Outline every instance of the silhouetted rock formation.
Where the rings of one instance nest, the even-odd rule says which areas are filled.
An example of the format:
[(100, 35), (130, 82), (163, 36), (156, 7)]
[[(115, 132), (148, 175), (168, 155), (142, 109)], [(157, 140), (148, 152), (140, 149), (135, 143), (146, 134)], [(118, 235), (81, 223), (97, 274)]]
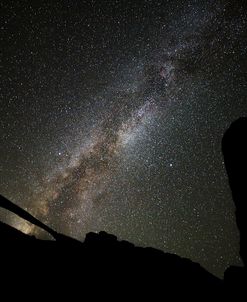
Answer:
[(222, 149), (226, 168), (229, 179), (229, 182), (232, 193), (233, 200), (236, 208), (236, 221), (240, 235), (240, 255), (244, 264), (244, 268), (240, 267), (231, 267), (226, 270), (224, 278), (228, 289), (229, 288), (238, 289), (238, 291), (245, 291), (247, 283), (247, 274), (246, 270), (247, 260), (247, 118), (243, 117), (232, 123), (222, 139)]
[[(199, 301), (222, 297), (226, 298), (229, 294), (233, 294), (236, 299), (238, 293), (245, 294), (246, 274), (246, 247), (247, 213), (246, 208), (247, 186), (246, 182), (247, 164), (247, 148), (244, 141), (247, 136), (247, 118), (242, 118), (232, 124), (223, 137), (222, 146), (225, 162), (236, 210), (237, 223), (240, 233), (240, 251), (245, 267), (236, 267), (232, 266), (226, 270), (224, 282), (208, 272), (198, 264), (173, 254), (169, 254), (153, 248), (142, 248), (126, 241), (118, 241), (117, 237), (104, 232), (87, 234), (84, 243), (56, 232), (25, 211), (0, 195), (0, 206), (12, 212), (49, 233), (54, 237), (55, 241), (46, 241), (37, 239), (33, 236), (26, 235), (10, 226), (0, 222), (0, 242), (1, 246), (0, 261), (7, 266), (5, 271), (1, 266), (2, 274), (6, 277), (9, 271), (22, 274), (29, 277), (29, 285), (36, 286), (36, 278), (46, 284), (51, 284), (58, 296), (62, 296), (64, 290), (69, 286), (70, 291), (73, 286), (79, 286), (83, 292), (89, 293), (92, 301), (95, 293), (102, 299), (112, 295), (118, 300), (124, 297), (128, 299), (139, 298), (148, 298), (153, 300), (161, 295), (162, 300), (171, 296), (174, 300), (178, 297), (185, 298), (192, 297)], [(54, 280), (60, 284), (57, 288), (54, 284)], [(118, 292), (115, 297), (114, 291)]]
[(240, 255), (246, 267), (247, 264), (247, 118), (241, 118), (232, 123), (232, 124), (225, 134), (222, 141), (222, 152), (223, 150), (225, 164), (229, 179), (229, 183), (232, 191), (233, 200), (235, 204), (236, 208), (236, 219), (237, 225), (239, 229), (240, 235)]
[[(51, 274), (55, 278), (61, 282), (68, 276), (74, 280), (76, 277), (76, 272), (82, 272), (84, 276), (94, 275), (93, 284), (98, 286), (102, 284), (112, 286), (116, 289), (129, 293), (133, 291), (143, 296), (152, 294), (153, 296), (161, 294), (166, 290), (166, 297), (171, 294), (175, 296), (195, 294), (199, 290), (210, 295), (216, 291), (219, 291), (222, 285), (222, 281), (215, 277), (204, 269), (198, 264), (175, 255), (162, 252), (153, 248), (144, 248), (138, 247), (126, 241), (118, 241), (116, 236), (108, 234), (105, 232), (87, 234), (84, 242), (80, 242), (71, 238), (59, 234), (54, 236), (57, 241), (46, 241), (37, 239), (32, 236), (26, 235), (19, 231), (1, 222), (0, 227), (1, 253), (1, 259), (5, 259), (8, 269), (27, 273), (33, 276), (35, 272), (49, 279)], [(5, 198), (1, 197), (0, 204), (9, 209), (14, 209), (15, 213), (31, 222), (32, 222), (53, 234), (57, 232), (52, 231), (43, 224), (15, 206)], [(91, 286), (84, 277), (84, 285)], [(175, 289), (183, 290), (176, 292)]]
[(8, 210), (27, 221), (44, 230), (50, 234), (55, 239), (59, 241), (60, 240), (65, 240), (76, 241), (76, 240), (67, 236), (58, 233), (43, 223), (26, 211), (10, 201), (4, 197), (0, 195), (0, 206)]

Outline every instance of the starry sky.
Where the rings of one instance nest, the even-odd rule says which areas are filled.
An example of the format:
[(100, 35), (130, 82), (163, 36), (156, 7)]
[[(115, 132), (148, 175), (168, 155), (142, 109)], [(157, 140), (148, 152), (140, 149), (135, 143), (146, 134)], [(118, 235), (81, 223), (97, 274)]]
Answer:
[[(239, 237), (234, 214), (234, 207), (221, 152), (221, 140), (224, 132), (234, 119), (247, 114), (246, 91), (246, 1), (154, 1), (150, 0), (136, 1), (123, 0), (105, 1), (7, 1), (0, 3), (1, 82), (0, 99), (0, 193), (24, 208), (57, 231), (82, 240), (88, 232), (104, 230), (141, 246), (150, 246), (191, 259), (218, 276), (222, 276), (225, 268), (232, 264), (242, 265), (239, 255)], [(0, 219), (27, 233), (46, 239), (46, 234), (5, 211), (0, 210)]]

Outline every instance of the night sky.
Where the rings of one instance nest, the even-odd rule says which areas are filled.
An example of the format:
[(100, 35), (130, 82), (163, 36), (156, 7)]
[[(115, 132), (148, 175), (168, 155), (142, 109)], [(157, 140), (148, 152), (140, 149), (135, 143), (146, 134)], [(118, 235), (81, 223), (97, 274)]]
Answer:
[[(1, 1), (0, 14), (1, 71), (0, 110), (0, 193), (24, 208), (57, 231), (82, 240), (88, 232), (105, 230), (140, 246), (150, 246), (191, 259), (199, 263), (209, 271), (220, 276), (230, 264), (241, 264), (239, 256), (239, 237), (235, 219), (233, 203), (221, 152), (221, 140), (224, 132), (234, 120), (247, 114), (246, 97), (246, 6), (245, 1), (130, 1), (126, 0), (104, 1), (55, 1)], [(35, 234), (38, 238), (46, 238), (46, 234), (3, 210), (0, 213), (0, 219), (27, 233)]]

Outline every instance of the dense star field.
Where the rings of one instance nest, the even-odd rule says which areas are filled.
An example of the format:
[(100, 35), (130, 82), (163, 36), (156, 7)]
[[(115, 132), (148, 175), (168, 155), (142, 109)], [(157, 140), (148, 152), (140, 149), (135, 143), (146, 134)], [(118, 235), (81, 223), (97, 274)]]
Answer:
[[(239, 237), (234, 214), (234, 207), (221, 153), (221, 140), (224, 132), (234, 120), (247, 114), (246, 85), (246, 1), (102, 1), (81, 1), (1, 1), (0, 41), (2, 48), (1, 58), (0, 125), (0, 193), (24, 208), (57, 231), (82, 240), (87, 232), (104, 230), (141, 246), (150, 246), (191, 259), (199, 263), (211, 272), (221, 277), (229, 264), (241, 264), (239, 256)], [(45, 239), (46, 234), (2, 210), (0, 214), (0, 219), (25, 232)]]

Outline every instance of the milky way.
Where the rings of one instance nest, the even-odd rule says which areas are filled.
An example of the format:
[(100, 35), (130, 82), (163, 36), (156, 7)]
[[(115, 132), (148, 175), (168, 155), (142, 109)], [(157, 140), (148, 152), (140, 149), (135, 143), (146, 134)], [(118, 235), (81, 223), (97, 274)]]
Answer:
[[(1, 43), (4, 47), (2, 62), (3, 88), (1, 92), (1, 139), (0, 192), (58, 231), (82, 240), (87, 232), (104, 230), (141, 246), (151, 246), (197, 261), (212, 272), (220, 276), (229, 264), (240, 264), (238, 237), (233, 204), (221, 153), (221, 140), (224, 132), (233, 120), (247, 114), (245, 95), (246, 87), (246, 42), (244, 34), (246, 30), (246, 8), (244, 1), (230, 4), (226, 1), (149, 1), (127, 1), (74, 1), (70, 3), (63, 1), (45, 1), (38, 6), (2, 0), (1, 7), (4, 17), (1, 25)], [(46, 239), (48, 234), (3, 211), (0, 214), (2, 220), (26, 232)]]

